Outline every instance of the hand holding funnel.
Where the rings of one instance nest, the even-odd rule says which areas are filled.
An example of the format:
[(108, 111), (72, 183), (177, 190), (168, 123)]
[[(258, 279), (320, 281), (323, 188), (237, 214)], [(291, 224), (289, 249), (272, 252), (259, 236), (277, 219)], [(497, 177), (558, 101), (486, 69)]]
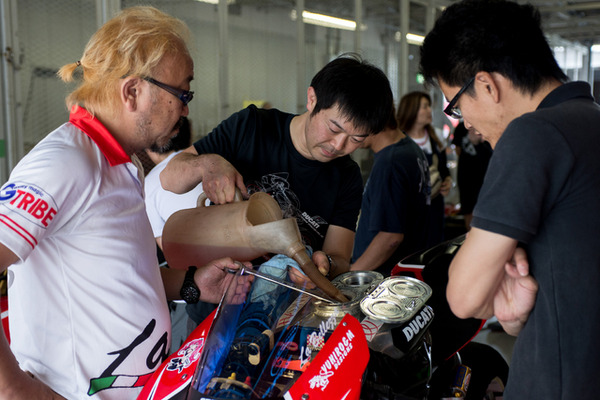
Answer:
[(296, 219), (292, 218), (282, 219), (282, 212), (277, 202), (268, 193), (258, 192), (251, 195), (247, 201), (241, 200), (241, 196), (233, 203), (205, 206), (206, 196), (200, 195), (197, 208), (181, 210), (175, 213), (166, 221), (162, 235), (163, 250), (166, 260), (170, 267), (184, 269), (191, 265), (203, 265), (217, 258), (228, 257), (241, 261), (249, 261), (269, 253), (283, 254), (295, 260), (310, 279), (329, 296), (341, 302), (349, 301), (329, 280), (320, 273), (307, 252), (301, 238)]

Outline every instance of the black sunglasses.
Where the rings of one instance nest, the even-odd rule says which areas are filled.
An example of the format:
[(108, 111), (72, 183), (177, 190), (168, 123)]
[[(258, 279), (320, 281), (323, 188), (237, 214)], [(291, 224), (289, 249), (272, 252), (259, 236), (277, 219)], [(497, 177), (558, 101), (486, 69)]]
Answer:
[(144, 77), (143, 79), (163, 89), (178, 98), (183, 104), (185, 107), (193, 98), (194, 92), (176, 88), (158, 81), (152, 78), (148, 77)]
[(455, 106), (459, 98), (469, 87), (474, 81), (475, 77), (473, 77), (464, 85), (449, 103), (445, 109), (444, 108), (444, 113), (449, 116), (456, 119), (461, 119), (462, 115), (461, 109)]

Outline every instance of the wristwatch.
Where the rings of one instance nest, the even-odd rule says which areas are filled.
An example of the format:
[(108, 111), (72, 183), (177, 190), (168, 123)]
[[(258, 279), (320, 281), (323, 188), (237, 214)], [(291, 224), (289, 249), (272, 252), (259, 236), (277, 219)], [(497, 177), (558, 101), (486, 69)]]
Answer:
[(194, 274), (197, 269), (195, 266), (190, 266), (187, 271), (184, 279), (183, 284), (180, 290), (180, 296), (186, 303), (190, 304), (194, 304), (199, 302), (201, 292), (194, 280)]

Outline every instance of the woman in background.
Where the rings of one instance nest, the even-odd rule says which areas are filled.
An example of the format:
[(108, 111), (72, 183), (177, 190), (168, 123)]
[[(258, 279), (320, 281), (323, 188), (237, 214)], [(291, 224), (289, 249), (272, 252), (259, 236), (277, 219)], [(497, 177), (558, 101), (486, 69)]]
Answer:
[(428, 235), (428, 247), (435, 245), (444, 240), (445, 211), (444, 198), (451, 190), (452, 180), (447, 165), (447, 159), (445, 151), (445, 146), (436, 134), (431, 124), (432, 120), (431, 97), (425, 92), (416, 91), (407, 94), (401, 98), (396, 115), (399, 127), (408, 136), (414, 140), (424, 152), (430, 165), (431, 191), (431, 200)]

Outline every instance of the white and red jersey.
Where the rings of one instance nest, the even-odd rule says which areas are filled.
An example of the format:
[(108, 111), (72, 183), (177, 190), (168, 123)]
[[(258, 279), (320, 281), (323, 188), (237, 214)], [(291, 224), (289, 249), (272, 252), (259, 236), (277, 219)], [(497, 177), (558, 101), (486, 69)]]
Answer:
[(154, 237), (146, 215), (143, 194), (143, 175), (138, 159), (132, 160), (102, 124), (82, 108), (74, 108), (69, 121), (48, 135), (21, 160), (0, 192), (0, 241), (22, 260), (10, 267), (14, 277), (9, 293), (11, 347), (22, 369), (29, 371), (67, 399), (135, 399), (148, 376), (169, 355), (170, 323), (165, 294), (156, 258)]

